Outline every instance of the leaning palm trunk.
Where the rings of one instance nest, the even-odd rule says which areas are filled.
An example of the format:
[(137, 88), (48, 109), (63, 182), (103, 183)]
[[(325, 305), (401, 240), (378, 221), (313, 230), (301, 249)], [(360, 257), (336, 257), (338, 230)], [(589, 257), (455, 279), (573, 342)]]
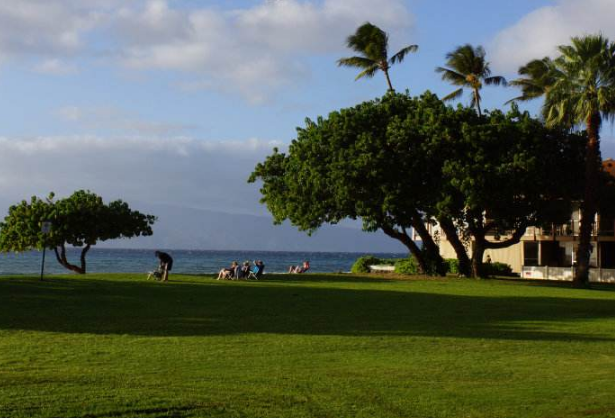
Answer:
[(386, 79), (388, 86), (389, 90), (387, 91), (393, 92), (394, 90), (394, 89), (391, 82), (389, 74), (387, 69), (384, 69), (383, 71), (386, 77)]
[(591, 238), (596, 211), (596, 192), (599, 178), (600, 156), (600, 152), (599, 135), (598, 131), (601, 120), (599, 113), (594, 113), (588, 117), (586, 123), (587, 127), (588, 139), (586, 154), (584, 197), (581, 209), (581, 221), (579, 239), (579, 245), (577, 257), (577, 269), (573, 281), (575, 287), (587, 287), (589, 282), (589, 267), (591, 252)]

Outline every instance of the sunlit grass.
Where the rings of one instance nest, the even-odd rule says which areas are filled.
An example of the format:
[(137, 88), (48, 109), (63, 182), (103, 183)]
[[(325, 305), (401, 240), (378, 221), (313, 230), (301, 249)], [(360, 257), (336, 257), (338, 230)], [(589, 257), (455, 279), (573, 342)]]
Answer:
[(458, 280), (392, 280), (340, 275), (267, 276), (260, 282), (219, 282), (210, 277), (172, 276), (170, 283), (146, 282), (142, 275), (56, 276), (42, 283), (36, 277), (0, 278), (0, 417), (494, 417), (615, 417), (615, 290), (581, 290), (523, 282)]

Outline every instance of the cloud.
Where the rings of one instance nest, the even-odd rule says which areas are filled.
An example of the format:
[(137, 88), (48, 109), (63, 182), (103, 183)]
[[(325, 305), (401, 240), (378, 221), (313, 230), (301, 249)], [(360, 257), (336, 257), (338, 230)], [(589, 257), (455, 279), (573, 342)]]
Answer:
[(18, 58), (39, 60), (34, 69), (39, 72), (51, 74), (68, 74), (75, 71), (75, 64), (69, 61), (85, 57), (105, 58), (110, 65), (118, 65), (138, 71), (149, 70), (173, 71), (185, 74), (187, 79), (178, 84), (237, 94), (254, 103), (261, 103), (273, 94), (310, 76), (309, 60), (314, 54), (345, 53), (344, 39), (359, 25), (369, 20), (395, 34), (405, 31), (412, 26), (412, 16), (402, 0), (318, 0), (266, 0), (247, 8), (224, 9), (194, 5), (187, 8), (166, 0), (135, 0), (127, 3), (117, 0), (21, 0), (17, 2), (0, 2), (0, 62)]
[(109, 1), (95, 0), (88, 3), (88, 8), (83, 7), (82, 2), (75, 0), (58, 1), (44, 0), (21, 0), (16, 2), (0, 1), (0, 56), (6, 59), (18, 56), (33, 56), (60, 57), (71, 56), (85, 48), (85, 35), (99, 24), (104, 16), (104, 12), (115, 5), (117, 1)]
[(58, 109), (54, 112), (59, 118), (76, 124), (84, 128), (91, 130), (102, 130), (120, 134), (144, 136), (154, 136), (159, 137), (179, 135), (196, 128), (196, 125), (191, 125), (147, 120), (137, 114), (125, 110), (110, 106), (90, 106), (86, 107), (74, 106), (65, 106)]
[(361, 23), (370, 20), (392, 31), (407, 30), (413, 20), (401, 0), (382, 0), (377, 2), (362, 0), (326, 0), (319, 2), (292, 0), (267, 1), (251, 8), (221, 11), (212, 9), (175, 10), (164, 0), (152, 0), (139, 7), (122, 9), (117, 14), (114, 27), (119, 46), (116, 58), (126, 67), (139, 70), (175, 70), (193, 75), (193, 79), (179, 84), (186, 89), (207, 89), (237, 93), (254, 103), (264, 102), (271, 93), (309, 77), (310, 69), (305, 57), (309, 54), (325, 54), (345, 51), (344, 40)]
[(518, 68), (533, 59), (556, 55), (558, 45), (568, 44), (571, 37), (593, 34), (600, 32), (611, 39), (615, 39), (615, 27), (612, 20), (615, 15), (615, 2), (611, 0), (557, 0), (553, 6), (539, 8), (524, 17), (514, 25), (503, 30), (496, 36), (490, 49), (490, 54), (493, 69), (497, 72), (506, 73), (516, 72)]
[(134, 137), (110, 138), (88, 136), (74, 137), (0, 138), (0, 194), (6, 199), (17, 202), (35, 195), (42, 197), (53, 191), (61, 197), (80, 189), (89, 189), (108, 199), (120, 198), (129, 202), (134, 201), (152, 204), (161, 204), (223, 211), (232, 213), (265, 214), (265, 209), (258, 203), (260, 196), (256, 185), (247, 183), (247, 179), (257, 163), (271, 153), (274, 146), (281, 146), (280, 142), (255, 139), (232, 141), (208, 141), (189, 138), (161, 139), (147, 139)]

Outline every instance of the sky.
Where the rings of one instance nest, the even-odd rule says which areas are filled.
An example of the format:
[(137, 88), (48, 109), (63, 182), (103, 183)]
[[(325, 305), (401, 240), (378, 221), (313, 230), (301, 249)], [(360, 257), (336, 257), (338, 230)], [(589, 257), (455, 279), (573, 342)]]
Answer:
[[(567, 42), (571, 36), (601, 32), (615, 41), (615, 0), (469, 0), (229, 0), (0, 0), (0, 198), (5, 202), (17, 202), (32, 195), (45, 196), (51, 191), (62, 197), (78, 189), (89, 189), (108, 199), (218, 211), (227, 213), (267, 215), (266, 208), (260, 204), (258, 186), (245, 182), (253, 168), (277, 147), (283, 150), (306, 120), (383, 95), (387, 87), (383, 76), (355, 81), (357, 70), (337, 67), (336, 60), (354, 54), (345, 47), (345, 38), (367, 20), (389, 32), (391, 51), (416, 43), (420, 49), (390, 70), (394, 88), (417, 94), (429, 89), (442, 97), (453, 90), (433, 69), (444, 64), (446, 53), (463, 44), (483, 45), (494, 74), (515, 78), (517, 68), (532, 59), (555, 54), (556, 46)], [(518, 94), (512, 88), (485, 87), (483, 108), (505, 108), (504, 102)], [(615, 158), (615, 140), (612, 126), (606, 124), (602, 133), (603, 158)], [(540, 102), (521, 106), (537, 114)], [(465, 94), (460, 101), (467, 104), (470, 98)]]

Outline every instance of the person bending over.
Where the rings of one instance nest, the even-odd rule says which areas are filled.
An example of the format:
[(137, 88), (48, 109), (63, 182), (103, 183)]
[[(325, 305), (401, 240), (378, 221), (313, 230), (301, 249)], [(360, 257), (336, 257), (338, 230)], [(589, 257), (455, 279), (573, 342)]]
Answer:
[(155, 255), (159, 260), (159, 268), (162, 272), (162, 276), (161, 281), (165, 282), (168, 281), (169, 272), (172, 270), (173, 262), (173, 258), (169, 254), (159, 251), (155, 251)]

